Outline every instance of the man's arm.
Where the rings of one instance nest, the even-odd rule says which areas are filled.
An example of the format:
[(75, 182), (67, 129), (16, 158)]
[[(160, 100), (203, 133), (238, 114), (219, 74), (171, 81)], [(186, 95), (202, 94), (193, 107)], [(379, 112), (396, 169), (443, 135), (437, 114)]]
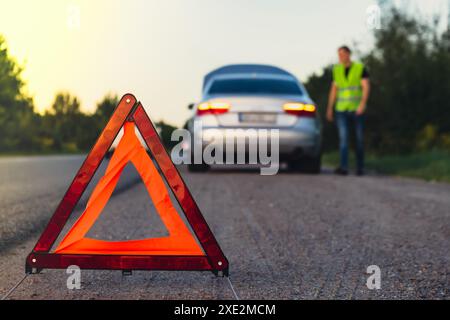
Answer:
[(337, 86), (336, 85), (333, 81), (330, 89), (328, 101), (327, 112), (326, 116), (328, 121), (332, 122), (333, 120), (333, 110), (336, 99)]
[(364, 78), (361, 80), (362, 92), (362, 98), (359, 106), (356, 112), (357, 115), (362, 115), (365, 111), (366, 110), (366, 106), (370, 93), (370, 83), (369, 78)]

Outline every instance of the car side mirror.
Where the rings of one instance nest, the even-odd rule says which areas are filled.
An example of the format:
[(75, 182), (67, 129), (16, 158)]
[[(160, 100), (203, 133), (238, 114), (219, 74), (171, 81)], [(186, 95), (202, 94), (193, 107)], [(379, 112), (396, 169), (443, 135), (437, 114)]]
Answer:
[(195, 104), (194, 103), (190, 103), (188, 106), (188, 109), (191, 110), (193, 109)]

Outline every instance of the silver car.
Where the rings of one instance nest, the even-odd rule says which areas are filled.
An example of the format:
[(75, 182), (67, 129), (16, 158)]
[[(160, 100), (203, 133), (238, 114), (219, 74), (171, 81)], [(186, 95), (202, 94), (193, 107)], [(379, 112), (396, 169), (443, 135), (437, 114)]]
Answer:
[[(233, 129), (246, 129), (250, 128), (259, 129), (279, 129), (279, 159), (283, 162), (287, 162), (290, 169), (319, 174), (321, 165), (321, 123), (314, 103), (303, 86), (295, 76), (284, 70), (274, 66), (250, 64), (225, 65), (209, 73), (204, 78), (202, 100), (197, 103), (189, 105), (189, 109), (193, 109), (193, 116), (187, 121), (187, 127), (193, 135), (195, 120), (201, 120), (203, 128), (203, 148), (211, 141), (211, 135), (219, 132), (224, 136)], [(210, 167), (204, 163), (189, 165), (189, 171), (205, 171)]]

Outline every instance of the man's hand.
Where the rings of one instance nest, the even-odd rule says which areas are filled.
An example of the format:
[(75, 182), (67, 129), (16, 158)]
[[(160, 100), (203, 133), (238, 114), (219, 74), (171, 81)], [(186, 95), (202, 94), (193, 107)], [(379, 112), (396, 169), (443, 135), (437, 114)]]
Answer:
[(329, 122), (333, 122), (333, 107), (336, 100), (337, 88), (336, 84), (333, 82), (330, 89), (328, 103), (326, 117)]
[(364, 104), (360, 104), (356, 111), (356, 115), (362, 115), (366, 112), (365, 111), (366, 108)]
[(365, 112), (366, 108), (366, 104), (368, 100), (370, 91), (370, 83), (368, 78), (364, 78), (361, 82), (362, 90), (362, 99), (360, 104), (356, 112), (356, 115), (363, 115)]
[(333, 122), (334, 115), (333, 114), (333, 110), (332, 108), (328, 108), (327, 110), (326, 117), (329, 122)]

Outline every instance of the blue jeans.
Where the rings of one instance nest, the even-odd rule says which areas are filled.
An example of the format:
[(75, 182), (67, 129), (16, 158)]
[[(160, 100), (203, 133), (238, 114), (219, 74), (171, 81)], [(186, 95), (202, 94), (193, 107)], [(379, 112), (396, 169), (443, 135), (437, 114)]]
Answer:
[(356, 139), (356, 150), (357, 170), (363, 170), (364, 168), (364, 115), (359, 116), (352, 112), (336, 112), (335, 115), (339, 136), (340, 162), (340, 168), (348, 171), (348, 160), (349, 138), (349, 133), (351, 125), (353, 124), (355, 129)]

